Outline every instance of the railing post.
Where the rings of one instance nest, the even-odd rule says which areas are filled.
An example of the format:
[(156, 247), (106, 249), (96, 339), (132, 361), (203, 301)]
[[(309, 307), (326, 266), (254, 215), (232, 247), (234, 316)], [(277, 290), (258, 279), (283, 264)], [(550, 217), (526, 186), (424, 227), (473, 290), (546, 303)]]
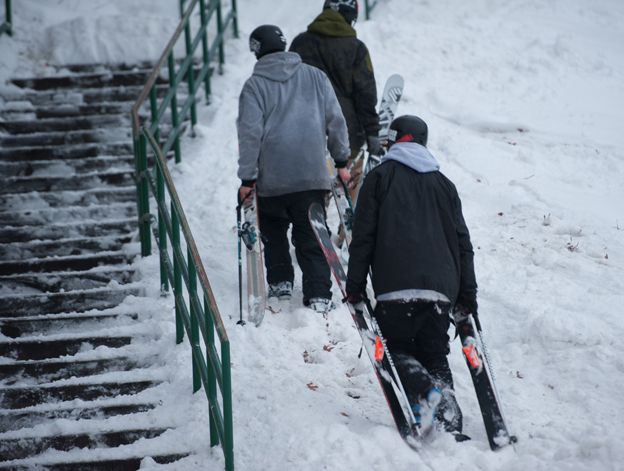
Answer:
[[(217, 404), (217, 393), (216, 372), (210, 360), (210, 353), (213, 349), (215, 342), (214, 321), (209, 301), (204, 294), (204, 312), (205, 326), (207, 335), (206, 344), (206, 350), (208, 358), (207, 365), (208, 387), (208, 394), (209, 404)], [(210, 439), (210, 447), (215, 446), (219, 444), (219, 438), (216, 421), (211, 411), (209, 415)]]
[[(164, 218), (159, 212), (158, 223), (160, 266), (161, 293), (164, 294), (169, 290), (169, 285), (167, 265), (167, 233), (166, 224)], [(156, 195), (159, 208), (165, 207), (165, 189), (163, 173), (158, 162), (155, 162), (156, 186), (157, 195)]]
[(13, 23), (12, 19), (12, 15), (11, 0), (5, 0), (5, 16), (8, 27), (7, 34), (10, 36), (14, 35), (13, 34), (12, 29)]
[[(191, 327), (190, 341), (192, 350), (200, 350), (199, 341), (199, 329), (198, 320), (199, 314), (196, 310), (195, 305), (192, 301), (192, 297), (196, 295), (197, 291), (197, 272), (190, 247), (187, 247), (187, 262), (189, 286), (188, 285), (189, 299), (190, 325)], [(201, 387), (201, 377), (198, 363), (195, 358), (195, 355), (192, 355), (193, 392), (198, 391)]]
[[(172, 123), (173, 127), (172, 132), (178, 131), (179, 123), (177, 101), (177, 86), (174, 87), (175, 77), (175, 63), (172, 49), (168, 57), (169, 86), (175, 89), (171, 99), (171, 107)], [(181, 162), (180, 142), (179, 136), (176, 136), (174, 143), (175, 160), (176, 164)]]
[(222, 445), (224, 451), (226, 471), (234, 471), (233, 436), (232, 409), (232, 395), (230, 355), (229, 341), (221, 342), (222, 379), (223, 387), (222, 393), (223, 403), (224, 433), (224, 442)]
[[(210, 58), (208, 44), (208, 32), (206, 11), (206, 7), (205, 0), (199, 0), (200, 8), (200, 15), (201, 23), (202, 27), (205, 27), (204, 32), (202, 36), (202, 53), (203, 67), (208, 68), (210, 67)], [(209, 71), (206, 74), (204, 81), (206, 102), (208, 104), (210, 103), (211, 87), (211, 75)]]
[(179, 297), (182, 297), (182, 274), (180, 264), (176, 255), (176, 254), (180, 252), (180, 228), (179, 215), (178, 215), (173, 201), (171, 201), (171, 214), (172, 236), (172, 249), (174, 256), (173, 268), (174, 274), (174, 289), (175, 307), (176, 329), (176, 343), (182, 343), (184, 336), (184, 326), (182, 318), (181, 309), (179, 305)]
[(152, 128), (155, 128), (153, 133), (154, 137), (160, 146), (160, 134), (158, 117), (157, 94), (156, 84), (154, 84), (150, 90), (150, 100), (151, 120)]
[(224, 38), (223, 34), (224, 34), (222, 14), (222, 0), (217, 0), (217, 27), (219, 38), (220, 38), (218, 50), (219, 50), (219, 74), (223, 74), (223, 65), (225, 61), (224, 44)]
[(238, 20), (237, 5), (237, 0), (231, 0), (231, 4), (233, 17), (233, 33), (235, 38), (239, 38)]
[(197, 115), (195, 97), (195, 83), (193, 65), (193, 59), (192, 42), (190, 26), (190, 19), (185, 26), (185, 36), (186, 56), (187, 60), (190, 56), (191, 60), (187, 72), (187, 78), (189, 90), (189, 96), (191, 100), (191, 106), (190, 110), (191, 118), (191, 135), (194, 135), (194, 127), (197, 123)]
[(138, 138), (135, 138), (135, 154), (137, 173), (136, 177), (139, 227), (139, 232), (141, 243), (141, 252), (142, 256), (147, 256), (151, 255), (150, 215), (149, 206), (149, 190), (147, 180), (147, 147), (146, 138), (142, 131), (138, 129)]

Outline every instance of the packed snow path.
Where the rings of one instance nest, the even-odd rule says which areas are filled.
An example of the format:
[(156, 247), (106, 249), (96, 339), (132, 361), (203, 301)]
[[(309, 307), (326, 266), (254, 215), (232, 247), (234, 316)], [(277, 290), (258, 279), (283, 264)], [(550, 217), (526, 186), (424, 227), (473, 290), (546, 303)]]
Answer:
[(624, 459), (624, 444), (619, 430), (624, 422), (623, 390), (624, 326), (621, 316), (624, 299), (624, 118), (624, 55), (624, 4), (618, 0), (580, 1), (501, 0), (449, 1), (380, 0), (371, 21), (359, 21), (355, 29), (370, 49), (379, 88), (393, 72), (405, 76), (405, 92), (398, 112), (420, 115), (430, 124), (430, 149), (458, 188), (474, 243), (481, 318), (507, 418), (519, 444), (495, 454), (488, 449), (473, 388), (456, 340), (452, 344), (450, 359), (470, 441), (457, 444), (443, 434), (418, 455), (401, 443), (367, 359), (357, 357), (360, 342), (342, 305), (324, 320), (302, 306), (298, 271), (293, 302), (267, 317), (259, 328), (236, 326), (238, 299), (236, 270), (235, 201), (237, 157), (236, 119), (238, 94), (256, 62), (247, 45), (248, 34), (261, 23), (281, 25), (289, 42), (319, 13), (321, 0), (240, 1), (241, 39), (230, 43), (224, 78), (215, 80), (213, 104), (202, 112), (197, 139), (185, 141), (185, 161), (176, 169), (176, 182), (222, 313), (233, 317), (227, 327), (232, 344), (236, 459), (239, 470), (415, 470), (619, 470)]
[(159, 327), (159, 318), (170, 314), (169, 308), (153, 297), (145, 297), (145, 285), (137, 278), (132, 262), (139, 252), (133, 239), (137, 224), (129, 109), (151, 69), (135, 66), (102, 67), (94, 66), (71, 66), (61, 74), (42, 78), (12, 80), (13, 90), (4, 94), (0, 115), (0, 351), (0, 469), (30, 469), (37, 465), (52, 469), (137, 470), (146, 456), (158, 462), (171, 462), (188, 455), (190, 450), (173, 429), (180, 423), (168, 413), (162, 414), (162, 407), (171, 391), (169, 374), (176, 366), (167, 363), (163, 344), (173, 344), (174, 338)]

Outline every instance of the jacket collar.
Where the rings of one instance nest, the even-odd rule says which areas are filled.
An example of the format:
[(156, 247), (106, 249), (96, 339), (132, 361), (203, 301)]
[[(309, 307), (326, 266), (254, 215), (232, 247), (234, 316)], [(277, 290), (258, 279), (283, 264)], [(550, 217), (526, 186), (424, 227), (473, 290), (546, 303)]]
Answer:
[(308, 32), (314, 33), (325, 36), (336, 37), (357, 37), (357, 33), (353, 27), (347, 23), (340, 13), (330, 9), (326, 9), (320, 14), (314, 20), (308, 27)]

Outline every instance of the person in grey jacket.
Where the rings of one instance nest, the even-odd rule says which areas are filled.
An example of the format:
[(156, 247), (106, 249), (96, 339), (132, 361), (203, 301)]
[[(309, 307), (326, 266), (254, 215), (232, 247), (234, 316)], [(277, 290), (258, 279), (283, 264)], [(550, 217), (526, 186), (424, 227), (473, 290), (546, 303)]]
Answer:
[(332, 184), (326, 161), (326, 148), (330, 152), (341, 179), (347, 183), (350, 178), (346, 165), (350, 153), (347, 126), (333, 88), (325, 73), (314, 67), (302, 63), (298, 54), (285, 52), (286, 40), (278, 26), (264, 25), (255, 29), (250, 36), (250, 48), (258, 60), (251, 77), (246, 81), (240, 94), (237, 124), (239, 147), (239, 163), (238, 176), (242, 182), (239, 192), (240, 201), (244, 201), (255, 188), (258, 196), (259, 223), (264, 242), (265, 258), (270, 297), (291, 298), (294, 275), (287, 236), (288, 227), (292, 224), (292, 237), (298, 263), (302, 271), (303, 303), (315, 310), (325, 312), (331, 305), (331, 285), (329, 268), (308, 222), (307, 213), (309, 207), (314, 201), (322, 204)]

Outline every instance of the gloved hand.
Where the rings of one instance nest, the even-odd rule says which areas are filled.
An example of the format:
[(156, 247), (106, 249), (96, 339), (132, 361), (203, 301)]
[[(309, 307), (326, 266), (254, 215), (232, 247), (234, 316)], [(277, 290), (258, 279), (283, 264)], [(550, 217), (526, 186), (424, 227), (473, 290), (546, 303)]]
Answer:
[(467, 300), (459, 301), (459, 299), (455, 307), (455, 311), (460, 313), (462, 316), (472, 315), (473, 318), (478, 331), (481, 332), (482, 328), (479, 320), (477, 308), (477, 304), (476, 300), (471, 301)]
[(375, 156), (383, 156), (384, 152), (381, 142), (378, 136), (369, 136), (366, 138), (367, 144), (367, 148), (369, 153)]
[(347, 302), (354, 305), (361, 303), (363, 301), (364, 297), (362, 293), (347, 293), (347, 295), (343, 302)]

